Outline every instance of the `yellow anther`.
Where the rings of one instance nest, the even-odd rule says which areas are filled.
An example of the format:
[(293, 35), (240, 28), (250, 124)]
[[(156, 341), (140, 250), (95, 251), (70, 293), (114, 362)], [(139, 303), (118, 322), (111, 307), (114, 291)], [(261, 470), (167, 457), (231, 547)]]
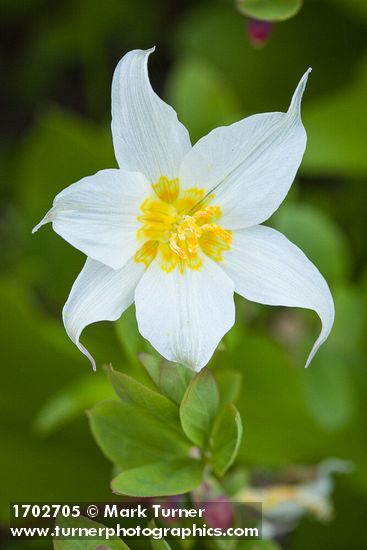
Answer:
[(189, 253), (193, 255), (194, 253), (195, 255), (199, 247), (199, 244), (198, 235), (194, 233), (188, 237), (187, 240), (187, 245)]
[(174, 253), (178, 255), (181, 259), (187, 259), (187, 255), (185, 251), (178, 245), (177, 241), (177, 237), (178, 237), (177, 233), (173, 233), (169, 239), (169, 243), (170, 247)]
[(186, 238), (186, 232), (188, 229), (188, 227), (183, 224), (179, 226), (177, 232), (178, 238), (180, 241), (184, 241)]
[[(153, 260), (158, 255), (162, 269), (169, 272), (178, 267), (181, 273), (186, 267), (192, 269), (199, 269), (202, 263), (201, 250), (208, 256), (217, 261), (221, 261), (223, 252), (229, 249), (232, 238), (231, 232), (223, 229), (215, 223), (221, 216), (220, 206), (204, 206), (214, 199), (214, 195), (205, 195), (205, 189), (192, 188), (180, 193), (178, 180), (169, 180), (163, 176), (153, 185), (155, 194), (147, 198), (140, 207), (141, 211), (137, 218), (141, 225), (137, 232), (137, 236), (143, 244), (135, 256), (135, 261), (144, 263), (147, 267)], [(202, 204), (199, 211), (198, 204)]]
[(208, 207), (203, 210), (199, 210), (192, 216), (186, 215), (182, 217), (176, 231), (171, 236), (169, 240), (170, 246), (173, 252), (181, 258), (187, 259), (188, 254), (193, 255), (197, 253), (200, 245), (199, 240), (203, 233), (208, 232), (212, 233), (221, 239), (226, 243), (232, 243), (232, 237), (231, 233), (223, 229), (219, 225), (212, 223), (206, 223), (202, 225), (199, 225), (200, 222), (213, 218), (218, 212), (218, 207)]
[(217, 236), (227, 243), (231, 243), (233, 239), (232, 235), (230, 232), (223, 229), (218, 225), (216, 224), (205, 224), (200, 228), (204, 231), (212, 232)]
[(201, 219), (204, 221), (209, 221), (211, 218), (215, 218), (219, 217), (220, 213), (220, 208), (217, 206), (209, 206), (204, 209), (205, 210), (200, 210), (196, 212), (193, 216), (196, 222), (197, 221)]

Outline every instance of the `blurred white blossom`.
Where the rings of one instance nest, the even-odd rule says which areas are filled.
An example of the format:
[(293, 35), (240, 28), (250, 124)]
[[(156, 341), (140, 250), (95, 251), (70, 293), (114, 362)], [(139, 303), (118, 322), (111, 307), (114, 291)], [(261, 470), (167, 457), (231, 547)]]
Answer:
[(337, 473), (348, 473), (352, 471), (353, 467), (349, 461), (334, 459), (328, 459), (314, 467), (295, 469), (292, 482), (286, 483), (276, 483), (259, 487), (251, 486), (241, 491), (236, 495), (235, 500), (245, 502), (261, 502), (263, 518), (262, 523), (262, 537), (267, 538), (273, 538), (294, 529), (302, 516), (310, 514), (322, 521), (331, 520), (333, 509), (331, 497), (334, 486), (332, 474)]

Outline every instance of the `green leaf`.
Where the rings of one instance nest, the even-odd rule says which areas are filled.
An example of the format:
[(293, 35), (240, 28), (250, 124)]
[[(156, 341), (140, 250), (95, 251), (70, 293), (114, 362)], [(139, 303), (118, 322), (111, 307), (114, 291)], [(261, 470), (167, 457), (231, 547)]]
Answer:
[(301, 8), (303, 0), (236, 0), (237, 7), (240, 12), (246, 16), (268, 21), (280, 21), (288, 19), (297, 14)]
[(114, 323), (114, 324), (118, 338), (125, 353), (132, 365), (140, 366), (140, 363), (138, 359), (138, 354), (143, 351), (144, 348), (143, 339), (138, 331), (136, 322), (135, 307), (131, 305), (123, 314), (119, 320)]
[(242, 424), (240, 415), (234, 405), (226, 405), (220, 412), (215, 421), (211, 438), (212, 461), (215, 472), (221, 477), (232, 464), (237, 454), (241, 442), (242, 434)]
[(108, 370), (108, 376), (119, 398), (128, 405), (133, 404), (139, 407), (165, 423), (169, 423), (174, 428), (181, 432), (179, 413), (178, 408), (166, 397), (148, 388), (133, 378), (122, 373), (114, 370), (110, 367)]
[[(75, 540), (65, 539), (54, 539), (53, 543), (54, 547), (54, 550), (96, 550), (97, 548), (109, 550), (129, 550), (129, 547), (121, 539), (103, 538), (98, 539), (94, 537), (89, 539), (79, 539)], [(93, 528), (98, 529), (106, 527), (103, 524), (93, 521), (87, 517), (81, 516), (77, 518), (66, 518), (59, 516), (56, 521), (56, 525), (62, 528), (84, 528), (89, 529)]]
[(91, 407), (98, 401), (113, 397), (113, 392), (111, 387), (105, 377), (97, 373), (91, 373), (82, 377), (63, 388), (49, 398), (35, 417), (33, 427), (36, 433), (43, 436), (50, 435), (84, 413), (86, 409)]
[[(150, 540), (153, 550), (171, 550), (171, 548), (169, 544), (163, 539), (157, 539), (151, 538)], [(148, 524), (149, 528), (154, 529), (156, 528), (156, 525), (153, 519)]]
[(167, 422), (152, 415), (150, 411), (135, 404), (115, 401), (106, 401), (96, 405), (89, 413), (90, 422), (93, 435), (104, 453), (112, 462), (123, 468), (130, 468), (168, 459), (188, 456), (190, 444), (182, 432), (180, 433)]
[(204, 449), (209, 439), (210, 433), (219, 404), (219, 394), (217, 385), (214, 377), (212, 373), (208, 368), (203, 368), (200, 373), (195, 376), (188, 387), (183, 398), (180, 409), (180, 416), (183, 429), (187, 436), (197, 445)]
[(242, 375), (237, 371), (227, 369), (229, 370), (225, 370), (217, 372), (215, 376), (219, 388), (220, 400), (221, 404), (228, 404), (236, 402), (240, 394), (242, 382)]
[(111, 487), (117, 493), (131, 496), (140, 497), (163, 496), (174, 495), (188, 492), (196, 488), (202, 482), (203, 468), (203, 464), (199, 461), (189, 458), (178, 460), (170, 460), (158, 462), (135, 468), (125, 470), (112, 480)]
[(244, 490), (249, 484), (250, 480), (250, 472), (242, 467), (238, 467), (233, 469), (229, 472), (227, 474), (221, 482), (225, 490), (225, 494), (231, 497), (237, 494), (240, 490)]
[(146, 385), (151, 386), (151, 373), (146, 369), (144, 364), (140, 357), (142, 353), (146, 352), (145, 355), (160, 358), (156, 351), (140, 334), (137, 325), (135, 307), (133, 303), (114, 324), (115, 331), (118, 340), (128, 360), (128, 368), (123, 369), (128, 372)]
[(159, 383), (160, 388), (163, 393), (177, 404), (180, 404), (189, 384), (195, 376), (195, 371), (178, 363), (174, 363), (164, 360), (161, 365)]
[[(41, 406), (47, 399), (69, 385), (77, 373), (83, 373), (95, 380), (95, 375), (85, 362), (82, 355), (72, 343), (69, 351), (69, 343), (62, 324), (40, 309), (41, 300), (37, 299), (35, 291), (22, 285), (18, 277), (13, 274), (8, 279), (0, 278), (0, 323), (7, 331), (2, 331), (1, 356), (3, 363), (1, 382), (0, 414), (4, 421), (0, 427), (0, 436), (2, 451), (0, 455), (0, 470), (6, 473), (1, 480), (0, 522), (7, 523), (9, 502), (25, 502), (30, 494), (33, 500), (39, 502), (63, 502), (98, 499), (103, 502), (108, 496), (107, 488), (108, 474), (105, 461), (90, 435), (86, 419), (82, 418), (54, 436), (43, 440), (32, 433), (31, 425)], [(66, 350), (62, 351), (64, 341)]]
[(157, 356), (154, 356), (148, 353), (142, 353), (144, 352), (138, 354), (140, 360), (142, 364), (157, 387), (159, 387), (160, 380), (161, 358)]

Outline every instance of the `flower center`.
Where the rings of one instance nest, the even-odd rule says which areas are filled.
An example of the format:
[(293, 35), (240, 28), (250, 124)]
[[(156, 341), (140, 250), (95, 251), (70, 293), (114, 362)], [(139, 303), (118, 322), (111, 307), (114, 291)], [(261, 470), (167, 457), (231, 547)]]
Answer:
[(172, 251), (185, 261), (197, 253), (200, 247), (200, 239), (205, 232), (210, 232), (221, 239), (226, 243), (232, 243), (232, 237), (231, 233), (223, 229), (218, 225), (214, 223), (207, 223), (212, 219), (220, 216), (220, 211), (219, 207), (213, 206), (209, 206), (201, 210), (196, 211), (192, 216), (188, 215), (182, 216), (181, 222), (177, 225), (176, 230), (172, 232), (169, 241), (169, 245)]
[(197, 188), (188, 189), (179, 195), (178, 180), (171, 180), (161, 177), (158, 183), (153, 186), (157, 197), (152, 196), (145, 200), (140, 207), (142, 213), (136, 218), (141, 224), (137, 234), (139, 240), (145, 240), (144, 244), (135, 255), (135, 261), (144, 263), (147, 268), (158, 252), (161, 268), (170, 273), (177, 265), (182, 273), (185, 267), (193, 269), (200, 269), (202, 262), (201, 251), (216, 261), (221, 261), (223, 251), (228, 250), (232, 241), (232, 232), (223, 229), (217, 222), (221, 215), (220, 206), (209, 205), (215, 195), (205, 197), (205, 190)]

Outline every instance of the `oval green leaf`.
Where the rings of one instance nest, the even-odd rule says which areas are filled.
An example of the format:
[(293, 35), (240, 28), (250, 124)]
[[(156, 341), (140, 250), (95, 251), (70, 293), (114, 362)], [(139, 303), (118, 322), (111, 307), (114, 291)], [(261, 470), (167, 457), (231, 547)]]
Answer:
[(208, 442), (213, 423), (218, 409), (219, 401), (219, 394), (217, 385), (214, 377), (210, 369), (204, 368), (191, 382), (186, 391), (181, 404), (180, 411), (181, 425), (186, 435), (197, 445), (201, 448), (205, 448)]
[(237, 454), (241, 442), (242, 434), (242, 423), (240, 415), (237, 409), (232, 405), (225, 405), (216, 419), (213, 429), (211, 440), (212, 462), (215, 473), (221, 477), (233, 463)]
[(182, 432), (179, 432), (162, 419), (153, 416), (151, 412), (135, 404), (113, 401), (108, 401), (97, 404), (89, 413), (89, 417), (92, 432), (98, 444), (106, 456), (113, 462), (122, 468), (130, 468), (154, 462), (168, 460), (181, 457), (187, 457), (190, 449), (190, 443)]
[(181, 428), (180, 423), (178, 407), (173, 404), (168, 398), (148, 388), (133, 378), (120, 372), (116, 371), (109, 367), (108, 370), (108, 376), (119, 398), (127, 404), (133, 404), (143, 409), (155, 417), (166, 423), (170, 424), (173, 428), (181, 432)]
[(302, 7), (303, 0), (237, 0), (237, 9), (244, 15), (261, 20), (272, 21), (280, 21), (288, 19), (296, 15)]
[(160, 373), (159, 386), (161, 390), (166, 396), (179, 405), (183, 398), (188, 386), (196, 374), (193, 370), (180, 364), (169, 362), (165, 360), (162, 363)]
[(188, 458), (186, 459), (159, 462), (136, 468), (125, 470), (112, 480), (111, 487), (114, 492), (128, 496), (141, 497), (166, 496), (185, 493), (193, 490), (201, 483), (203, 472), (203, 462)]

